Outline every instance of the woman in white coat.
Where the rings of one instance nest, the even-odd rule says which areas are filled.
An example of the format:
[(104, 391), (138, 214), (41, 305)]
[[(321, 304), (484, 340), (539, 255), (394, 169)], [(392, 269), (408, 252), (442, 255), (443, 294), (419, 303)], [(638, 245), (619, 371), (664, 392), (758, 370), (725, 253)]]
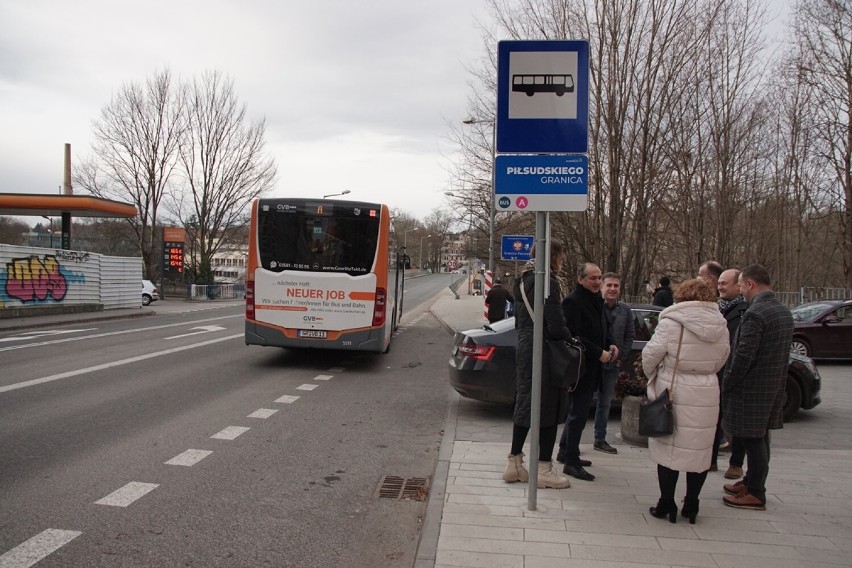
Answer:
[[(669, 387), (673, 399), (674, 427), (673, 435), (649, 438), (649, 447), (652, 460), (657, 463), (659, 487), (661, 495), (656, 507), (650, 507), (650, 515), (659, 518), (669, 517), (670, 522), (676, 523), (677, 507), (674, 498), (679, 472), (687, 471), (687, 488), (682, 513), (693, 525), (698, 512), (699, 495), (710, 466), (720, 399), (717, 371), (725, 365), (730, 350), (729, 337), (725, 320), (719, 311), (715, 293), (709, 284), (697, 278), (683, 283), (675, 293), (675, 304), (662, 311), (654, 334), (642, 352), (643, 370), (648, 378), (647, 395), (652, 400)], [(680, 343), (680, 353), (673, 384), (672, 377)]]

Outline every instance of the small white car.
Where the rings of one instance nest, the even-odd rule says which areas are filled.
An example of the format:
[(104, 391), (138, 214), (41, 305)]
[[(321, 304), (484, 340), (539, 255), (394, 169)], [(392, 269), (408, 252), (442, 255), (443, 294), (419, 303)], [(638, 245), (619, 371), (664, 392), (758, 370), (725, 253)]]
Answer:
[(158, 290), (150, 280), (142, 280), (142, 305), (146, 306), (150, 304), (150, 303), (159, 299)]

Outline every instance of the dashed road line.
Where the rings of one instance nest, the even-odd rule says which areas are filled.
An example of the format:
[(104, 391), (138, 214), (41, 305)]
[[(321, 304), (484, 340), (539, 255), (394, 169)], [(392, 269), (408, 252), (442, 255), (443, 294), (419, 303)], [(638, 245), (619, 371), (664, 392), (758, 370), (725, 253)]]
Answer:
[(274, 401), (274, 402), (279, 403), (283, 403), (290, 404), (294, 402), (300, 398), (299, 396), (285, 395), (284, 395)]
[(297, 387), (296, 386), (296, 390), (300, 390), (311, 391), (317, 388), (320, 385), (312, 384), (303, 384)]
[(319, 381), (327, 381), (333, 378), (333, 375), (318, 375), (312, 380)]
[(107, 496), (95, 502), (95, 504), (122, 507), (126, 507), (159, 486), (159, 484), (136, 482), (130, 482)]
[(267, 419), (279, 411), (276, 409), (270, 409), (260, 408), (246, 417), (252, 418)]
[(176, 465), (190, 467), (194, 465), (212, 453), (212, 451), (193, 449), (189, 449), (169, 460), (164, 463), (167, 465)]
[(83, 533), (79, 531), (75, 531), (49, 528), (36, 535), (0, 556), (0, 568), (27, 568), (34, 565), (72, 540)]
[(233, 426), (228, 426), (219, 432), (211, 436), (211, 438), (215, 439), (232, 440), (244, 433), (250, 429), (249, 427)]

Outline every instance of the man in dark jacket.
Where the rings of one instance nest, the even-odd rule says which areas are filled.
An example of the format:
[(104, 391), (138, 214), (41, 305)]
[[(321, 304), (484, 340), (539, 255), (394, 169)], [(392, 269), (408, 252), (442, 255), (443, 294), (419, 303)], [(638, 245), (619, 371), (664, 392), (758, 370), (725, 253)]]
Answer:
[(559, 446), (558, 461), (564, 461), (564, 473), (578, 479), (590, 481), (594, 480), (594, 476), (585, 470), (583, 466), (591, 466), (591, 461), (581, 460), (579, 454), (579, 443), (584, 429), (595, 390), (599, 387), (602, 377), (602, 363), (608, 363), (618, 358), (618, 350), (609, 337), (607, 322), (604, 312), (604, 301), (600, 293), (602, 281), (601, 270), (596, 264), (586, 262), (578, 270), (578, 283), (572, 293), (566, 297), (562, 304), (568, 330), (585, 345), (585, 372), (581, 377), (575, 389), (570, 395), (570, 409), (565, 424)]
[(507, 308), (507, 304), (515, 302), (512, 295), (503, 285), (500, 279), (495, 279), (493, 287), (488, 292), (485, 298), (485, 302), (488, 307), (488, 320), (490, 324), (501, 320), (506, 317)]
[[(718, 279), (719, 305), (722, 314), (726, 321), (732, 348), (731, 357), (733, 354), (733, 343), (743, 315), (748, 308), (748, 304), (740, 293), (738, 283), (740, 271), (736, 269), (729, 269), (722, 272)], [(745, 450), (739, 438), (731, 447), (731, 455), (729, 459), (729, 467), (725, 473), (725, 477), (729, 479), (740, 479), (743, 475), (743, 469)], [(719, 448), (719, 440), (718, 435), (713, 448), (711, 468), (716, 464)], [(724, 374), (724, 367), (718, 374), (721, 385)], [(721, 430), (721, 405), (720, 407), (719, 430)]]
[(662, 276), (659, 281), (659, 286), (654, 291), (652, 303), (657, 306), (660, 306), (664, 308), (673, 305), (674, 302), (672, 290), (670, 286), (671, 282), (668, 276)]
[(779, 302), (770, 286), (770, 277), (765, 268), (755, 264), (744, 268), (739, 277), (739, 289), (749, 306), (742, 318), (734, 343), (733, 353), (726, 367), (722, 385), (722, 426), (735, 440), (742, 439), (748, 462), (748, 471), (744, 480), (723, 486), (725, 491), (724, 504), (731, 507), (761, 510), (766, 508), (766, 483), (769, 467), (769, 429), (783, 428), (782, 411), (787, 364), (793, 332), (793, 319), (789, 309)]

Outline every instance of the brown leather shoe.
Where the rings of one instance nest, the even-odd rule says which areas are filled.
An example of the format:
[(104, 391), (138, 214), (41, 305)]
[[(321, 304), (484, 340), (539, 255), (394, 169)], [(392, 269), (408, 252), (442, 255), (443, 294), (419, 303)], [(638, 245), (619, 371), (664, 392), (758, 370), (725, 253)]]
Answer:
[(724, 484), (723, 489), (728, 495), (737, 496), (748, 491), (744, 481), (740, 480), (732, 484)]
[(730, 479), (738, 479), (743, 477), (744, 473), (742, 467), (735, 466), (731, 465), (727, 470), (724, 475), (725, 478)]
[(751, 494), (747, 491), (735, 496), (729, 495), (723, 497), (723, 501), (726, 506), (737, 508), (757, 510), (761, 511), (766, 510), (766, 506), (764, 502)]

